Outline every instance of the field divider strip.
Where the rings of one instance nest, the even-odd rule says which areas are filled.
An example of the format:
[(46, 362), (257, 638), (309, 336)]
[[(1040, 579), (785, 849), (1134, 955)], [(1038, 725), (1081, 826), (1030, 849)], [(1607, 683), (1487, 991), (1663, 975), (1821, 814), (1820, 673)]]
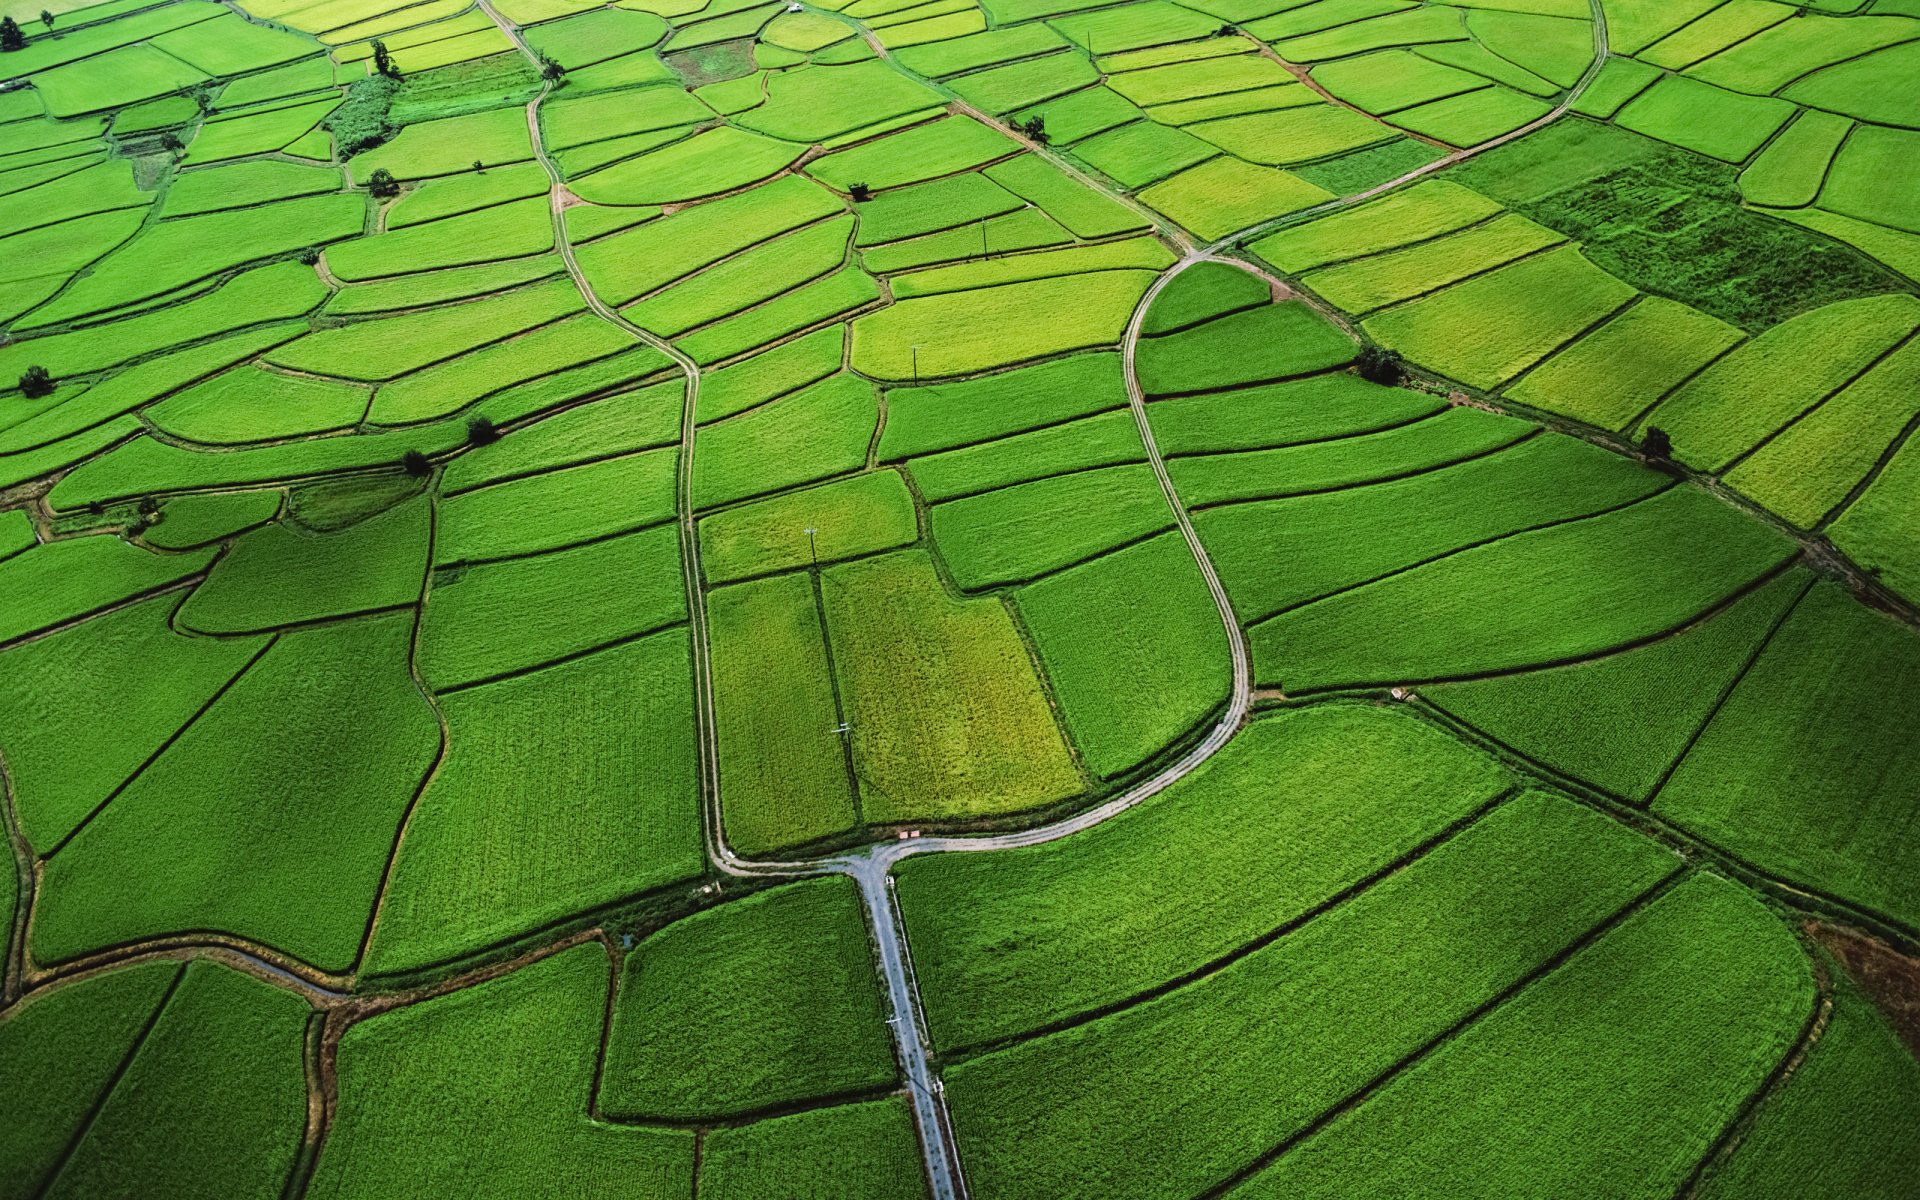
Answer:
[(1446, 560), (1471, 551), (1482, 549), (1522, 536), (1607, 517), (1659, 498), (1677, 486), (1677, 482), (1669, 481), (1647, 494), (1616, 502), (1601, 508), (1506, 530), (1443, 550), (1427, 557), (1395, 567), (1376, 575), (1286, 605), (1268, 614), (1248, 622), (1251, 629), (1296, 611)]
[(1398, 856), (1269, 930), (1192, 969), (1133, 994), (1050, 1021), (1021, 1032), (941, 1051), (942, 1065), (982, 1057), (1109, 1017), (1171, 994), (1214, 975), (1285, 938), (1325, 914), (1344, 905), (1428, 856), (1519, 795), (1523, 788), (1516, 784), (1503, 790), (1447, 824)]
[(1803, 952), (1807, 954), (1814, 985), (1813, 1004), (1798, 1034), (1774, 1066), (1733, 1113), (1675, 1193), (1675, 1200), (1692, 1200), (1708, 1176), (1733, 1155), (1771, 1097), (1795, 1073), (1823, 1036), (1830, 1021), (1835, 1001), (1831, 978), (1818, 952), (1809, 949), (1804, 931), (1797, 931)]
[(1195, 1200), (1218, 1200), (1268, 1167), (1293, 1148), (1312, 1137), (1432, 1056), (1472, 1027), (1667, 894), (1696, 873), (1683, 862), (1677, 862), (1666, 876), (1460, 1018), (1457, 1022), (1330, 1107), (1270, 1149), (1198, 1195)]
[(141, 1028), (113, 1070), (106, 1083), (90, 1105), (84, 1120), (75, 1128), (47, 1176), (41, 1195), (50, 1194), (56, 1188), (60, 1177), (91, 1131), (98, 1118), (158, 1024), (185, 977), (188, 964), (182, 961)]

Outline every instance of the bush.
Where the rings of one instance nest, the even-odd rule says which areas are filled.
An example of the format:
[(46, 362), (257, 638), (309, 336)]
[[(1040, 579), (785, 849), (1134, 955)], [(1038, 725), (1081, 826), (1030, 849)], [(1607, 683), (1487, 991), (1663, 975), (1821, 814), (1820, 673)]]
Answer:
[(1397, 353), (1376, 345), (1368, 345), (1362, 349), (1356, 361), (1357, 370), (1361, 377), (1370, 382), (1386, 386), (1396, 386), (1403, 382), (1406, 374), (1403, 361)]
[(431, 474), (433, 467), (431, 462), (424, 453), (417, 450), (409, 450), (403, 456), (401, 462), (402, 468), (409, 477), (420, 479), (425, 478)]
[(1671, 460), (1672, 448), (1670, 437), (1665, 430), (1657, 426), (1648, 426), (1641, 443), (1641, 451), (1648, 458), (1660, 461)]
[(18, 385), (25, 397), (32, 399), (42, 398), (51, 394), (54, 390), (54, 382), (47, 368), (38, 364), (29, 367), (19, 380)]
[(564, 77), (565, 69), (559, 62), (543, 53), (540, 57), (540, 69), (542, 78), (550, 83), (559, 83)]
[(854, 182), (849, 185), (849, 194), (854, 202), (864, 202), (871, 199), (872, 193), (870, 185), (864, 182)]
[(493, 444), (500, 439), (501, 434), (490, 418), (484, 415), (474, 415), (467, 423), (468, 444), (476, 447)]
[(372, 43), (374, 67), (377, 75), (390, 79), (397, 80), (401, 78), (400, 73), (394, 65), (389, 52), (381, 40), (376, 39)]
[(12, 17), (0, 18), (0, 51), (9, 52), (23, 49), (26, 43), (24, 36), (18, 25)]
[(391, 199), (399, 194), (399, 184), (390, 171), (385, 168), (380, 168), (375, 170), (369, 179), (367, 186), (372, 196), (381, 199)]

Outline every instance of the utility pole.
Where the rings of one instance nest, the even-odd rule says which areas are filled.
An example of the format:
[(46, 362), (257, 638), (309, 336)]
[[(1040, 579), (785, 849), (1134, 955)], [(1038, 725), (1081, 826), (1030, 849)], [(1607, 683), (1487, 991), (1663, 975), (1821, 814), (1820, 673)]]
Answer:
[(817, 528), (807, 527), (804, 531), (808, 539), (811, 565), (812, 569), (817, 572), (818, 568), (816, 541)]
[(914, 384), (918, 383), (917, 356), (920, 346), (916, 344), (911, 346), (912, 360), (912, 377)]

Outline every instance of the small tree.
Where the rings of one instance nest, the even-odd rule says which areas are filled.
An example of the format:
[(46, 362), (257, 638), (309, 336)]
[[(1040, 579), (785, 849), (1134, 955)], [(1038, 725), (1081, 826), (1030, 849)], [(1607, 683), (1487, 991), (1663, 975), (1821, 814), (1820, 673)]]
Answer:
[(481, 413), (469, 419), (466, 425), (469, 445), (478, 447), (492, 444), (500, 440), (501, 434), (490, 418)]
[(184, 144), (177, 134), (173, 132), (167, 132), (160, 137), (159, 144), (163, 150), (174, 153), (178, 153), (184, 149)]
[(1405, 379), (1405, 371), (1403, 362), (1398, 354), (1376, 345), (1368, 345), (1362, 349), (1356, 364), (1360, 376), (1370, 382), (1386, 386), (1396, 386)]
[(864, 182), (854, 182), (849, 185), (849, 193), (854, 202), (864, 202), (871, 199), (872, 193), (870, 185)]
[(48, 31), (51, 31), (55, 23), (55, 16), (50, 10), (42, 10), (40, 14), (40, 20)]
[(320, 251), (316, 248), (309, 248), (301, 253), (299, 260), (303, 266), (317, 266), (320, 256)]
[(542, 78), (550, 83), (558, 83), (564, 78), (565, 68), (556, 60), (545, 54), (541, 54), (540, 58)]
[(1239, 29), (1236, 25), (1230, 24), (1222, 24), (1215, 32), (1214, 36), (1218, 37), (1235, 36), (1239, 34)]
[(1046, 130), (1044, 114), (1037, 114), (1023, 122), (1017, 120), (1013, 123), (1015, 130), (1023, 134), (1030, 140), (1041, 145), (1049, 144), (1050, 137)]
[(484, 163), (480, 160), (474, 160), (472, 165), (473, 169), (476, 173), (484, 173)]
[(368, 179), (368, 188), (372, 196), (379, 199), (391, 199), (399, 194), (399, 183), (387, 168), (377, 168)]
[(390, 54), (383, 41), (376, 39), (372, 43), (374, 65), (377, 75), (396, 80), (402, 77), (394, 65)]
[(1672, 447), (1669, 434), (1659, 426), (1649, 426), (1646, 430), (1641, 443), (1641, 451), (1647, 458), (1658, 461), (1670, 461), (1672, 457)]
[(19, 378), (18, 385), (23, 394), (30, 399), (42, 398), (51, 394), (54, 390), (54, 382), (47, 368), (41, 365), (33, 365), (28, 367), (24, 374)]
[(11, 17), (0, 18), (0, 52), (9, 52), (21, 50), (26, 46), (25, 37), (15, 20)]
[(425, 454), (417, 450), (407, 450), (402, 458), (401, 465), (406, 474), (412, 478), (423, 479), (430, 475), (433, 469), (432, 464)]

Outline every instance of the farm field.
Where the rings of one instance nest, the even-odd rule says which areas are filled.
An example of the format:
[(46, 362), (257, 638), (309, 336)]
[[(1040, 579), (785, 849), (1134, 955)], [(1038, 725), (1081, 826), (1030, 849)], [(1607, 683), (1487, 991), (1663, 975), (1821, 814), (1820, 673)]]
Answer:
[(0, 0), (0, 922), (0, 1198), (523, 1196), (818, 1200), (1920, 1197), (1920, 68), (1920, 2), (1870, 0)]

